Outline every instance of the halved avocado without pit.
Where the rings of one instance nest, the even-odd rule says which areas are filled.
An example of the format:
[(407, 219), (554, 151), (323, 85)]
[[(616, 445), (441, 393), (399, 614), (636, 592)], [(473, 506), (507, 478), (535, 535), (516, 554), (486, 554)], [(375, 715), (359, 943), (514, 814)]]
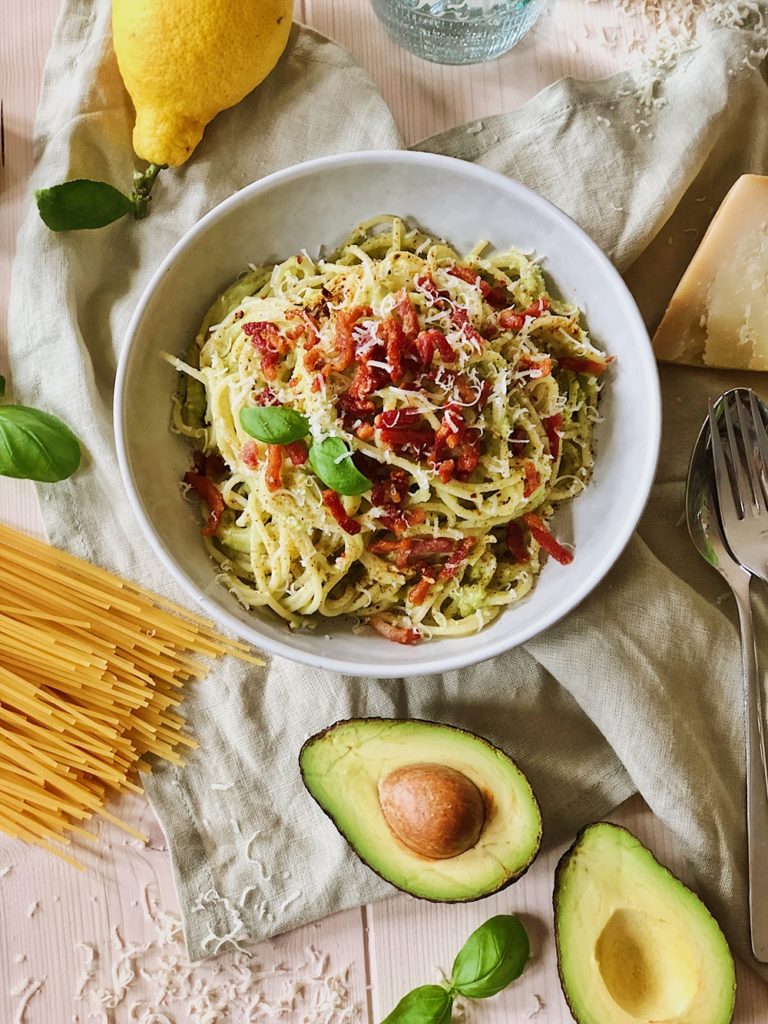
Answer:
[(585, 1024), (728, 1024), (733, 1014), (736, 982), (733, 958), (720, 927), (702, 901), (654, 857), (627, 829), (602, 821), (584, 828), (560, 861), (555, 874), (554, 903), (556, 943), (561, 986), (575, 1021)]
[(424, 720), (374, 719), (345, 719), (305, 741), (299, 757), (304, 785), (358, 855), (374, 871), (401, 890), (431, 901), (459, 902), (475, 900), (501, 890), (523, 874), (538, 853), (541, 836), (541, 811), (525, 776), (508, 755), (478, 735), (453, 727)]

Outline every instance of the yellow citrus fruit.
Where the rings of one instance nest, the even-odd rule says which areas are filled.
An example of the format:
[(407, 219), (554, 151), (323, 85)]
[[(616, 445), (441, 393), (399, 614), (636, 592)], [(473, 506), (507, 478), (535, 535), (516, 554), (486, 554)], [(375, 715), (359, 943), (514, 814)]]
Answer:
[(187, 160), (201, 139), (205, 126), (221, 111), (239, 102), (270, 73), (286, 46), (292, 19), (292, 0), (113, 0), (112, 17), (114, 47), (120, 71), (137, 113), (132, 144), (137, 155), (149, 162), (177, 166)]

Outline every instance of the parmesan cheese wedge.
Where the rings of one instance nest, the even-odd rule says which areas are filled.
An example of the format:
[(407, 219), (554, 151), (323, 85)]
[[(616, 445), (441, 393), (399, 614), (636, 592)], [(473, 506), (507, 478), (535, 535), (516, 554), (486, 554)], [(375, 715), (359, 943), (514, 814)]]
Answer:
[(744, 175), (732, 187), (715, 216), (679, 285), (655, 334), (653, 345), (658, 360), (702, 366), (754, 370), (768, 370), (768, 176)]

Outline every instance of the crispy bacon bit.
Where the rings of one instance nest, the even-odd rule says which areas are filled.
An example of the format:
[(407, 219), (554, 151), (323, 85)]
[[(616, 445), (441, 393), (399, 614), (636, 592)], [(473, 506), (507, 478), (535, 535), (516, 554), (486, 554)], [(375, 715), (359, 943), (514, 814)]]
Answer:
[(299, 466), (303, 465), (307, 462), (308, 454), (306, 445), (303, 440), (297, 440), (284, 445), (285, 451), (293, 466)]
[(267, 487), (270, 492), (274, 492), (278, 490), (282, 487), (282, 478), (281, 473), (283, 457), (283, 445), (271, 444), (267, 448), (267, 463), (265, 476)]
[(528, 513), (522, 517), (531, 534), (545, 552), (561, 564), (566, 565), (573, 561), (573, 553), (558, 542), (550, 532), (541, 518), (533, 513)]
[(431, 589), (435, 582), (435, 578), (425, 573), (418, 583), (411, 588), (408, 598), (412, 605), (421, 605), (426, 599)]
[(560, 451), (560, 444), (561, 442), (560, 433), (563, 423), (563, 417), (562, 413), (557, 413), (552, 416), (544, 419), (543, 424), (549, 443), (550, 453), (553, 460), (557, 459)]
[(252, 440), (247, 440), (243, 446), (240, 453), (242, 461), (250, 468), (254, 469), (258, 467), (260, 460), (258, 444)]
[(371, 491), (371, 505), (379, 507), (385, 507), (391, 504), (402, 505), (408, 494), (410, 479), (406, 471), (397, 467), (393, 467), (383, 474), (381, 479), (375, 480)]
[(439, 463), (438, 470), (438, 477), (443, 484), (450, 482), (454, 475), (455, 469), (455, 459), (446, 459)]
[(339, 494), (331, 489), (327, 489), (322, 492), (323, 500), (336, 521), (345, 532), (351, 535), (356, 535), (361, 531), (361, 527), (360, 523), (350, 516), (346, 511)]
[(362, 363), (358, 367), (348, 390), (349, 396), (356, 400), (365, 398), (384, 387), (387, 382), (386, 372), (378, 367), (371, 367), (366, 363)]
[(435, 432), (429, 427), (396, 426), (391, 428), (379, 427), (379, 434), (383, 443), (396, 450), (410, 448), (419, 457), (424, 455), (435, 445)]
[(493, 388), (490, 380), (486, 379), (482, 382), (479, 396), (476, 403), (478, 412), (482, 412), (485, 408)]
[(431, 276), (427, 274), (416, 278), (416, 286), (428, 299), (431, 305), (435, 305), (442, 299), (450, 299), (447, 292), (439, 290)]
[(326, 376), (331, 372), (342, 372), (353, 365), (355, 357), (355, 341), (353, 333), (353, 329), (358, 320), (362, 317), (371, 315), (372, 311), (370, 306), (356, 306), (349, 310), (338, 312), (335, 319), (335, 345), (337, 356), (336, 362), (327, 364), (324, 369)]
[(203, 536), (212, 536), (218, 531), (222, 515), (225, 509), (225, 504), (220, 490), (208, 476), (194, 471), (188, 471), (184, 477), (184, 482), (191, 487), (206, 504), (208, 508), (208, 519), (202, 530)]
[(375, 432), (373, 425), (369, 423), (362, 423), (355, 431), (355, 435), (361, 440), (368, 441), (374, 438)]
[(319, 326), (313, 316), (305, 308), (300, 310), (289, 310), (286, 314), (287, 319), (297, 319), (301, 320), (306, 328), (305, 335), (306, 335), (305, 348), (309, 349), (313, 347), (319, 339)]
[(316, 393), (320, 391), (323, 385), (323, 378), (321, 374), (315, 374), (312, 381), (310, 388), (312, 392)]
[(415, 629), (408, 627), (399, 627), (383, 616), (377, 615), (370, 619), (371, 626), (380, 634), (388, 639), (401, 644), (413, 644), (421, 641), (421, 634)]
[(460, 329), (464, 337), (475, 345), (480, 350), (482, 350), (484, 342), (483, 338), (471, 322), (467, 310), (463, 308), (457, 308), (452, 311), (451, 316), (451, 322), (456, 329)]
[(520, 371), (532, 371), (536, 373), (537, 379), (551, 374), (553, 366), (553, 360), (549, 357), (544, 357), (538, 360), (529, 357), (524, 355), (519, 360), (517, 364), (516, 369)]
[(480, 456), (480, 431), (476, 428), (468, 428), (462, 443), (456, 466), (456, 478), (463, 481), (468, 479), (478, 464)]
[(506, 528), (505, 539), (506, 545), (517, 564), (524, 564), (530, 562), (530, 554), (526, 545), (523, 531), (519, 523), (513, 520), (508, 523)]
[(379, 325), (378, 332), (386, 347), (386, 359), (391, 369), (390, 374), (392, 381), (396, 384), (403, 380), (405, 371), (403, 362), (404, 358), (405, 338), (402, 326), (394, 316), (388, 316)]
[(456, 575), (460, 566), (466, 561), (474, 546), (475, 542), (475, 538), (466, 538), (457, 544), (447, 561), (440, 571), (439, 580), (443, 581), (451, 579)]
[(443, 332), (436, 329), (432, 329), (418, 333), (416, 340), (416, 346), (422, 365), (426, 370), (431, 365), (435, 350), (439, 352), (442, 361), (449, 364), (456, 362), (456, 354)]
[(282, 355), (286, 349), (286, 339), (282, 337), (276, 326), (272, 323), (267, 321), (243, 323), (242, 328), (244, 332), (250, 338), (253, 346), (260, 352), (262, 371), (267, 380), (274, 380), (276, 376), (276, 369)]
[(320, 348), (314, 347), (307, 352), (304, 358), (304, 365), (311, 373), (319, 370), (324, 372), (327, 369), (324, 356)]
[(579, 358), (565, 357), (558, 360), (558, 368), (564, 370), (569, 370), (576, 373), (580, 373), (597, 376), (603, 375), (607, 368), (607, 363), (603, 363), (586, 358)]
[(403, 290), (394, 311), (399, 316), (406, 342), (411, 343), (416, 340), (420, 330), (420, 325), (417, 311), (407, 294)]
[(377, 427), (384, 428), (391, 428), (408, 426), (412, 426), (418, 421), (421, 416), (421, 410), (415, 407), (406, 406), (395, 409), (384, 411), (376, 417), (375, 423)]
[(256, 404), (260, 406), (275, 406), (280, 405), (280, 401), (271, 388), (267, 386), (262, 389), (255, 397)]
[(527, 318), (539, 318), (550, 309), (550, 303), (548, 297), (543, 297), (531, 303), (526, 309), (520, 311), (516, 311), (512, 308), (503, 310), (499, 313), (498, 322), (501, 328), (507, 330), (519, 331), (524, 325)]
[(523, 494), (526, 499), (538, 490), (541, 484), (541, 479), (540, 474), (535, 465), (532, 461), (528, 460), (524, 464), (523, 468), (524, 472), (524, 489)]

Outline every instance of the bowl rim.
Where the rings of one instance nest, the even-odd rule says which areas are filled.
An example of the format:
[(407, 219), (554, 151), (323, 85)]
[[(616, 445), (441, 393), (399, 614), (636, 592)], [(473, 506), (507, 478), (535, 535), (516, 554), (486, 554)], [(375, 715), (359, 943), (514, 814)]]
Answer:
[[(248, 184), (208, 211), (175, 243), (150, 278), (132, 314), (120, 350), (115, 381), (113, 422), (119, 471), (130, 506), (152, 550), (179, 585), (215, 623), (269, 653), (287, 658), (294, 662), (347, 675), (398, 679), (455, 670), (485, 662), (529, 641), (566, 617), (599, 585), (618, 560), (634, 532), (648, 502), (660, 455), (661, 431), (661, 396), (658, 370), (648, 331), (632, 294), (614, 265), (593, 239), (560, 208), (520, 182), (477, 164), (444, 155), (405, 150), (371, 150), (321, 157), (290, 166)], [(270, 188), (329, 168), (380, 163), (384, 160), (431, 167), (447, 166), (481, 182), (501, 185), (553, 219), (567, 232), (577, 235), (627, 304), (633, 334), (638, 331), (648, 342), (638, 353), (653, 386), (646, 395), (647, 438), (643, 463), (637, 466), (635, 486), (617, 532), (581, 581), (554, 610), (544, 610), (537, 622), (518, 632), (512, 643), (503, 636), (476, 649), (444, 655), (429, 663), (405, 662), (395, 665), (339, 658), (293, 649), (288, 633), (284, 642), (265, 636), (255, 626), (251, 628), (201, 591), (163, 544), (146, 512), (130, 467), (124, 427), (128, 370), (137, 330), (152, 297), (175, 259), (229, 211)]]

